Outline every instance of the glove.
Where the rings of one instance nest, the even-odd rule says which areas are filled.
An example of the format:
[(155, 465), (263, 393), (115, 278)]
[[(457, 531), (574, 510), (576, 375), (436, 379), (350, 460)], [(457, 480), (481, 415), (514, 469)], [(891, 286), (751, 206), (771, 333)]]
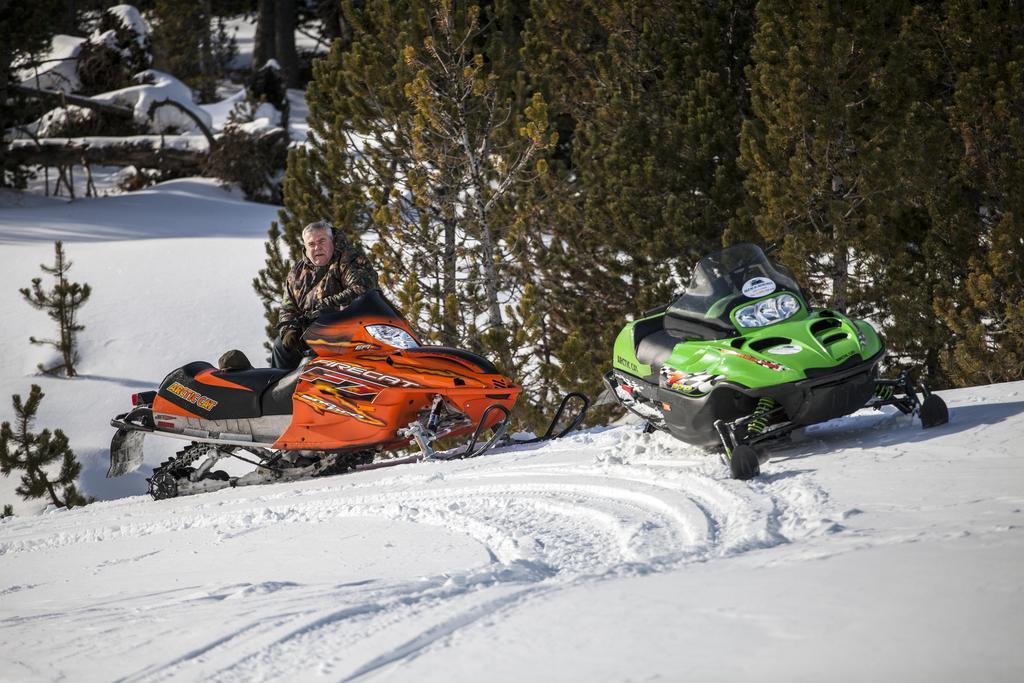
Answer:
[(320, 315), (328, 311), (326, 308), (318, 308), (305, 315), (301, 319), (305, 326), (309, 326), (316, 322)]
[(282, 345), (287, 351), (292, 352), (298, 348), (301, 338), (299, 330), (292, 328), (287, 328), (282, 336)]

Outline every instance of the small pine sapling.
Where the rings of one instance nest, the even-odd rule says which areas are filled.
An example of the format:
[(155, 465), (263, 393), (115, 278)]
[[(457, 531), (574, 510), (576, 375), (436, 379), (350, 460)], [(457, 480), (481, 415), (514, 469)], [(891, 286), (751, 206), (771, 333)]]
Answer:
[[(20, 484), (15, 491), (25, 500), (47, 496), (56, 507), (71, 507), (84, 505), (91, 501), (78, 492), (75, 482), (81, 470), (65, 434), (59, 429), (52, 433), (45, 429), (38, 434), (33, 434), (30, 430), (44, 394), (38, 385), (32, 385), (28, 400), (23, 403), (19, 394), (12, 397), (16, 415), (16, 427), (12, 430), (11, 423), (4, 421), (0, 427), (0, 472), (6, 477), (16, 470), (24, 470)], [(56, 479), (51, 479), (45, 468), (57, 462), (61, 460), (61, 467)], [(62, 498), (58, 496), (58, 489), (62, 489)]]
[(270, 342), (277, 336), (277, 328), (280, 317), (280, 308), (283, 300), (287, 278), (292, 264), (291, 259), (283, 255), (282, 248), (285, 244), (277, 222), (272, 222), (268, 234), (269, 240), (264, 244), (267, 257), (264, 268), (259, 270), (257, 276), (253, 279), (252, 284), (262, 303), (266, 322), (265, 330), (269, 341), (264, 342), (264, 347), (269, 353), (272, 347)]
[(12, 504), (5, 504), (3, 507), (2, 513), (0, 513), (0, 519), (8, 517), (12, 517), (14, 515), (13, 508)]
[(32, 278), (32, 288), (23, 288), (19, 290), (28, 303), (38, 309), (46, 311), (47, 315), (59, 324), (59, 339), (38, 339), (30, 336), (30, 342), (39, 345), (50, 345), (62, 353), (63, 363), (45, 369), (42, 363), (37, 366), (43, 374), (57, 374), (62, 370), (67, 377), (76, 376), (75, 364), (78, 360), (77, 347), (77, 333), (83, 330), (84, 326), (77, 323), (76, 318), (80, 307), (91, 295), (90, 285), (67, 281), (67, 274), (72, 264), (66, 258), (61, 240), (55, 244), (55, 262), (53, 267), (41, 265), (42, 270), (56, 278), (56, 285), (48, 292), (43, 291), (41, 286), (42, 278)]

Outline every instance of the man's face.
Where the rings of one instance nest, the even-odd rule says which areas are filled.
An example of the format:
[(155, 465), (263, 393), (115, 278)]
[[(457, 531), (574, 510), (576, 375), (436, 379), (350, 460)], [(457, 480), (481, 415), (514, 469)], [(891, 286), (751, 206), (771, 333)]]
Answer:
[(304, 239), (305, 252), (307, 257), (317, 266), (323, 266), (330, 262), (333, 255), (334, 246), (330, 231), (324, 230), (313, 230), (305, 234)]

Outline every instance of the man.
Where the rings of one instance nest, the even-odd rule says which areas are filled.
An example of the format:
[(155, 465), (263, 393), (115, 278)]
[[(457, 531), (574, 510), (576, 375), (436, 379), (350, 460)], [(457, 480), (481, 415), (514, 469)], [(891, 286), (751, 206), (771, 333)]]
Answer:
[(378, 286), (378, 276), (359, 247), (351, 244), (326, 221), (308, 224), (301, 232), (305, 256), (293, 266), (287, 279), (278, 327), (279, 333), (272, 346), (272, 363), (274, 368), (295, 369), (308, 347), (301, 339), (304, 330), (320, 313), (342, 309), (363, 293)]

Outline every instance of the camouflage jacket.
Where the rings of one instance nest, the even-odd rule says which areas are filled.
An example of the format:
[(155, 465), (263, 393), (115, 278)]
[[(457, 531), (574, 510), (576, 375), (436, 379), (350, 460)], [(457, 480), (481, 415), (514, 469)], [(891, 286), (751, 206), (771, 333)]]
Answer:
[(366, 291), (378, 288), (378, 275), (360, 248), (349, 243), (339, 231), (335, 233), (333, 258), (327, 265), (320, 267), (315, 265), (304, 255), (292, 268), (287, 279), (278, 325), (279, 331), (290, 327), (304, 330), (313, 314), (320, 309), (340, 310)]

